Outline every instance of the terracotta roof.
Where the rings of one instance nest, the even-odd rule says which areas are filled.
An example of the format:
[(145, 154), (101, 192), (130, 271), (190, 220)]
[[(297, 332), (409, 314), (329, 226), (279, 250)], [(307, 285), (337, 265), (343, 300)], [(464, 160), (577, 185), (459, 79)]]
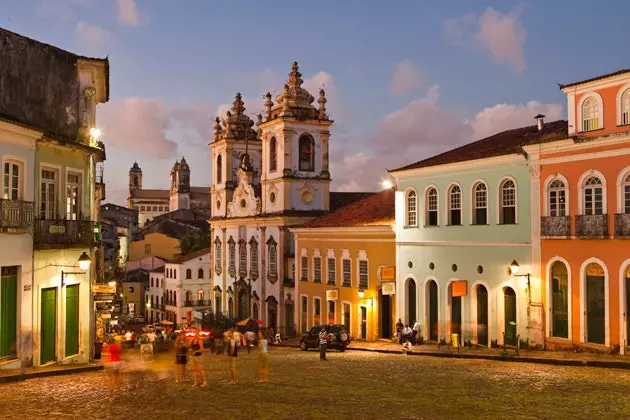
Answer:
[(445, 152), (409, 165), (390, 171), (394, 172), (450, 164), (454, 163), (514, 154), (523, 153), (522, 146), (532, 144), (543, 143), (568, 137), (568, 121), (560, 120), (546, 123), (540, 132), (535, 125), (505, 131)]
[(578, 85), (584, 84), (595, 81), (607, 78), (612, 77), (630, 72), (630, 69), (622, 69), (615, 72), (610, 73), (598, 76), (588, 79), (576, 82), (574, 82), (566, 84), (558, 84), (559, 88), (562, 89), (573, 86)]
[(152, 224), (144, 228), (134, 235), (134, 241), (143, 239), (146, 234), (153, 233), (161, 233), (172, 238), (181, 239), (188, 233), (192, 231), (207, 234), (209, 231), (209, 226), (206, 220), (175, 220), (168, 219)]
[[(149, 270), (149, 272), (153, 273), (155, 272), (160, 273), (164, 273), (165, 271), (165, 266), (163, 266)], [(167, 263), (170, 261), (164, 261)]]
[(131, 191), (131, 197), (136, 198), (151, 198), (168, 199), (170, 194), (169, 190), (151, 189), (144, 189), (140, 190), (135, 190)]
[(329, 203), (330, 211), (333, 211), (352, 203), (356, 201), (370, 196), (374, 194), (374, 192), (330, 192)]
[(373, 193), (365, 198), (354, 202), (329, 213), (324, 216), (314, 219), (301, 226), (307, 228), (330, 227), (346, 227), (369, 226), (385, 226), (392, 225), (395, 220), (395, 193), (393, 189), (388, 189), (378, 193)]
[(208, 248), (204, 248), (185, 255), (180, 256), (168, 262), (170, 264), (181, 264), (190, 260), (201, 257), (206, 254), (209, 254), (210, 250), (209, 246)]

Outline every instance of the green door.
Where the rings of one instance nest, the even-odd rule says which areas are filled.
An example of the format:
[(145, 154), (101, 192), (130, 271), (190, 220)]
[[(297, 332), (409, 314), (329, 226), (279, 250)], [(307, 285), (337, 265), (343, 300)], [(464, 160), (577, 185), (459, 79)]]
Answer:
[(505, 326), (504, 324), (505, 332), (505, 344), (510, 345), (516, 345), (516, 295), (513, 289), (509, 287), (506, 287), (504, 293), (504, 312)]
[(484, 285), (479, 285), (476, 290), (477, 296), (477, 344), (487, 346), (488, 342), (488, 294), (487, 290)]
[(55, 360), (56, 348), (56, 309), (57, 289), (55, 288), (50, 288), (46, 289), (42, 289), (41, 296), (41, 332), (40, 345), (41, 365)]
[(79, 285), (77, 284), (66, 287), (66, 318), (65, 341), (65, 355), (66, 357), (78, 354), (79, 352)]
[(0, 278), (0, 358), (16, 354), (17, 324), (17, 275), (4, 275)]
[(587, 303), (587, 341), (591, 343), (605, 344), (605, 313), (606, 309), (605, 304), (605, 278), (600, 276), (593, 276), (587, 275), (586, 279), (587, 287), (586, 293)]
[(431, 280), (429, 283), (429, 340), (434, 341), (438, 341), (438, 290), (437, 285), (435, 281)]

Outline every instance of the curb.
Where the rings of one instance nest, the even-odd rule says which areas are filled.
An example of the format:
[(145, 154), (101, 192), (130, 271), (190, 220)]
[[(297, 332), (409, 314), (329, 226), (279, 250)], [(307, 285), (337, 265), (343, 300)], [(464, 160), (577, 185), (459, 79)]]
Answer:
[(103, 370), (104, 369), (104, 365), (96, 365), (94, 366), (85, 366), (62, 369), (33, 372), (12, 375), (0, 376), (0, 383), (10, 383), (23, 381), (25, 380), (43, 377), (57, 376)]
[[(414, 356), (421, 356), (445, 358), (486, 360), (506, 362), (513, 362), (543, 364), (562, 366), (587, 367), (630, 369), (630, 362), (620, 361), (587, 360), (569, 359), (561, 359), (543, 358), (523, 356), (510, 356), (456, 353), (430, 352), (423, 352), (410, 352), (409, 355)], [(358, 347), (347, 347), (346, 351), (361, 351), (386, 354), (396, 354), (400, 355), (401, 351), (382, 349), (374, 349)], [(299, 346), (286, 344), (276, 344), (275, 347), (299, 348)]]

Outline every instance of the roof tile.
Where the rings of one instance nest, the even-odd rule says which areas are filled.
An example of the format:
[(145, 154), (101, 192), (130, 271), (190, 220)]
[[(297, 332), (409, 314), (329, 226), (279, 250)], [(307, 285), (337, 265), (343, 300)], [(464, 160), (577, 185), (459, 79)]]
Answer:
[(312, 220), (301, 226), (307, 228), (333, 227), (383, 226), (392, 225), (395, 219), (395, 204), (394, 199), (395, 193), (391, 188), (378, 193), (373, 193), (362, 199), (354, 202), (329, 213), (323, 216)]

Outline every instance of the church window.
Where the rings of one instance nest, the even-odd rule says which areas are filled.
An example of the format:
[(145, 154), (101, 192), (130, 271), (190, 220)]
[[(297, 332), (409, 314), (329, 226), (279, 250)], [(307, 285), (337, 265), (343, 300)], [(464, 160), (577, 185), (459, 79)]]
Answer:
[(236, 245), (234, 240), (231, 236), (228, 241), (228, 252), (229, 256), (228, 273), (233, 278), (236, 274), (236, 249), (235, 245)]
[(139, 184), (138, 176), (134, 176), (133, 179), (133, 185), (137, 187)]
[(192, 279), (192, 271), (191, 269), (187, 269), (186, 272), (186, 279)]
[(244, 240), (240, 240), (242, 241), (239, 241), (239, 276), (243, 278), (246, 277), (247, 273), (247, 249), (246, 244)]
[(198, 279), (203, 279), (204, 277), (204, 271), (201, 267), (199, 270), (198, 268)]
[(153, 206), (153, 212), (157, 212), (158, 210), (157, 206)]
[(222, 183), (222, 156), (220, 155), (218, 155), (216, 161), (216, 183), (218, 184)]
[(146, 207), (144, 206), (140, 206), (140, 211), (142, 212), (146, 211)]
[(277, 264), (277, 244), (272, 236), (267, 242), (268, 248), (269, 272), (269, 277), (273, 280), (277, 280), (278, 275)]
[(308, 134), (302, 134), (299, 139), (299, 171), (314, 171), (314, 142), (313, 137)]
[(250, 278), (255, 281), (258, 277), (258, 243), (253, 236), (249, 242), (250, 248)]
[(269, 163), (269, 172), (273, 172), (277, 170), (277, 142), (275, 137), (272, 137), (271, 142), (270, 140)]
[(222, 244), (218, 236), (217, 235), (214, 245), (215, 245), (214, 249), (215, 255), (214, 253), (215, 261), (215, 271), (217, 275), (221, 275), (222, 265)]

